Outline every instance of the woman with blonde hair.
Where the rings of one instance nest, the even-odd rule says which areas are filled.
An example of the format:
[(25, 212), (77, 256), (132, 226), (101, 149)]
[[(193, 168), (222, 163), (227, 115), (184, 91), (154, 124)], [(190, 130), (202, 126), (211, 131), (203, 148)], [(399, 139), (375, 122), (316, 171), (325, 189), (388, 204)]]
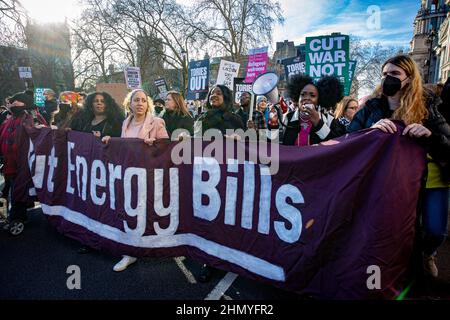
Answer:
[[(136, 89), (128, 94), (124, 101), (124, 106), (130, 113), (128, 117), (123, 121), (121, 138), (138, 138), (143, 139), (146, 144), (151, 145), (158, 139), (168, 139), (169, 137), (165, 128), (164, 120), (153, 115), (154, 108), (152, 100), (144, 90)], [(137, 258), (125, 255), (124, 255), (120, 261), (114, 266), (113, 270), (117, 272), (125, 270), (132, 263), (136, 262)], [(111, 137), (106, 135), (102, 140), (106, 144), (110, 142)]]
[(354, 98), (350, 96), (345, 96), (337, 105), (336, 109), (334, 113), (334, 118), (330, 126), (331, 130), (335, 132), (338, 137), (345, 134), (349, 125), (353, 119), (354, 116), (358, 110), (359, 106), (358, 105), (358, 101)]
[(382, 67), (382, 74), (381, 85), (375, 92), (375, 98), (368, 100), (365, 107), (358, 111), (348, 128), (349, 132), (355, 131), (366, 128), (376, 128), (390, 134), (397, 132), (397, 127), (392, 120), (402, 120), (406, 126), (402, 131), (402, 135), (408, 135), (418, 141), (427, 151), (428, 172), (427, 181), (421, 208), (422, 214), (422, 227), (425, 235), (422, 245), (424, 271), (433, 277), (437, 277), (438, 271), (435, 262), (436, 251), (445, 238), (447, 229), (449, 186), (449, 178), (444, 176), (441, 172), (448, 172), (450, 157), (450, 127), (442, 115), (438, 112), (439, 98), (431, 92), (424, 90), (421, 77), (417, 65), (409, 56), (399, 55), (386, 61)]
[(166, 96), (165, 107), (166, 109), (164, 115), (162, 117), (166, 124), (166, 128), (170, 136), (176, 129), (184, 129), (188, 131), (189, 135), (193, 136), (193, 130), (194, 120), (188, 110), (183, 97), (181, 94), (175, 91), (169, 91)]

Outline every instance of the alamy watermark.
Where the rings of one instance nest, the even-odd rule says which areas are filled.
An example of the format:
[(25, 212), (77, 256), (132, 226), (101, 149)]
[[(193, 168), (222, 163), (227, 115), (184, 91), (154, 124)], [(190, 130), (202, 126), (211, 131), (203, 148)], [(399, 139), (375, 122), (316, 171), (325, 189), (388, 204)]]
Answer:
[(381, 270), (379, 266), (375, 265), (371, 265), (367, 267), (366, 272), (369, 276), (366, 282), (367, 288), (370, 290), (380, 290), (381, 288)]
[[(227, 129), (225, 134), (216, 129), (211, 129), (207, 130), (202, 134), (196, 134), (192, 140), (186, 137), (189, 135), (185, 129), (178, 129), (173, 132), (171, 139), (173, 141), (180, 141), (180, 136), (184, 138), (171, 150), (171, 160), (175, 165), (186, 164), (193, 164), (195, 158), (214, 158), (218, 164), (229, 164), (231, 160), (235, 164), (239, 164), (252, 163), (267, 167), (271, 175), (277, 174), (279, 167), (279, 130), (261, 130), (249, 129), (245, 131), (241, 129)], [(203, 147), (203, 142), (209, 142), (207, 146)], [(201, 128), (202, 124), (198, 123), (200, 127), (199, 132), (202, 132)]]
[(66, 273), (70, 275), (67, 279), (66, 284), (67, 288), (70, 290), (76, 289), (79, 290), (81, 289), (81, 270), (79, 266), (77, 265), (71, 265), (67, 267)]
[(368, 7), (366, 12), (367, 12), (369, 16), (367, 20), (366, 21), (366, 25), (369, 30), (381, 30), (381, 10), (379, 6), (375, 5), (372, 5)]

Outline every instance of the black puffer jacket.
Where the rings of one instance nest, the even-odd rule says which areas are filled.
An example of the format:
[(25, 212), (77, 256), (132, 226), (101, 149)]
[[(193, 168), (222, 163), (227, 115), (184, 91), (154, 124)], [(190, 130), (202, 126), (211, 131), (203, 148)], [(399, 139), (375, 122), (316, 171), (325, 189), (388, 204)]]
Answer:
[[(429, 129), (432, 133), (431, 137), (419, 139), (419, 143), (424, 146), (426, 150), (441, 168), (442, 176), (445, 181), (450, 181), (450, 126), (442, 115), (438, 112), (438, 106), (441, 102), (440, 98), (427, 92), (426, 105), (429, 112), (428, 118), (424, 121), (424, 126)], [(387, 99), (384, 97), (368, 100), (364, 108), (357, 112), (353, 120), (347, 129), (348, 133), (371, 127), (373, 124), (382, 119), (391, 117), (393, 112), (389, 108)]]
[(244, 125), (240, 117), (229, 110), (219, 109), (213, 109), (209, 110), (198, 118), (194, 125), (194, 130), (195, 136), (199, 136), (209, 129), (216, 129), (220, 130), (224, 135), (227, 129), (234, 129), (232, 130), (240, 129), (244, 129)]
[(189, 115), (187, 115), (179, 114), (170, 110), (166, 110), (162, 118), (165, 122), (167, 131), (170, 137), (174, 131), (178, 129), (184, 129), (188, 130), (190, 135), (192, 136), (193, 134), (193, 128), (194, 122), (193, 118)]

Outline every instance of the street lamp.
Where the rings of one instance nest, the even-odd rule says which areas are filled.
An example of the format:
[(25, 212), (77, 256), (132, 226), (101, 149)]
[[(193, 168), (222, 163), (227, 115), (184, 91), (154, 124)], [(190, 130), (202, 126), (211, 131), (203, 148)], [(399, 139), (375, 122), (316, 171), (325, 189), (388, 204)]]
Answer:
[(429, 44), (429, 49), (428, 68), (427, 77), (426, 81), (427, 83), (431, 82), (431, 78), (432, 62), (432, 58), (433, 46), (434, 40), (436, 33), (434, 28), (432, 28), (432, 29), (427, 36), (427, 41)]
[(184, 96), (186, 96), (187, 80), (187, 64), (186, 66), (187, 58), (187, 53), (183, 48), (181, 52), (181, 53), (183, 61), (182, 69), (183, 81), (183, 92)]

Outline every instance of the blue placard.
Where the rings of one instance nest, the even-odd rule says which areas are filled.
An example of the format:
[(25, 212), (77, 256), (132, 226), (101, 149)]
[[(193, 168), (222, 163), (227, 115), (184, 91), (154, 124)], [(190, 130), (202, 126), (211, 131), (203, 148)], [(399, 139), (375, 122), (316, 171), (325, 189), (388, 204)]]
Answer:
[(188, 89), (187, 100), (202, 100), (206, 98), (208, 93), (209, 75), (209, 66), (210, 62), (208, 58), (204, 60), (194, 61), (190, 61), (189, 65)]

